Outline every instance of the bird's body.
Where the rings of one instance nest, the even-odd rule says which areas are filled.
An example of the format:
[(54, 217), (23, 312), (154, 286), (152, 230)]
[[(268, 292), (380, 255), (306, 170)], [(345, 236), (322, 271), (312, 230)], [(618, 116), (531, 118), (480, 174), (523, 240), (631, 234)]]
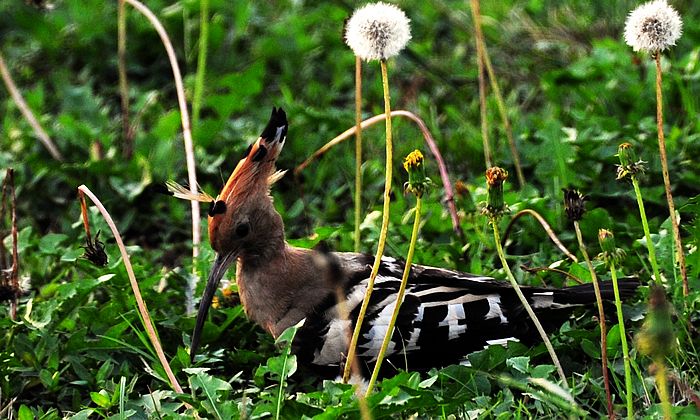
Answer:
[[(271, 120), (263, 133), (247, 152), (216, 199), (200, 199), (213, 202), (209, 220), (210, 241), (217, 254), (201, 303), (192, 343), (191, 356), (195, 356), (203, 323), (219, 282), (232, 262), (237, 262), (236, 279), (242, 304), (248, 317), (277, 338), (286, 328), (305, 320), (293, 345), (301, 361), (336, 375), (343, 363), (351, 333), (367, 288), (374, 257), (358, 253), (328, 252), (293, 247), (286, 243), (282, 219), (272, 204), (268, 186), (280, 176), (274, 169), (274, 163), (285, 141), (287, 125), (285, 111), (273, 109)], [(487, 277), (427, 266), (412, 265), (405, 296), (387, 354), (390, 364), (398, 368), (425, 369), (457, 362), (467, 354), (491, 343), (501, 343), (508, 338), (535, 343), (539, 337), (511, 286), (506, 282)], [(360, 336), (357, 354), (362, 369), (366, 370), (376, 358), (397, 300), (397, 295), (405, 265), (394, 258), (383, 257)], [(593, 305), (596, 299), (591, 284), (559, 289), (523, 287), (523, 292), (545, 326), (551, 330), (561, 324), (575, 305)], [(620, 282), (622, 295), (627, 296), (635, 292), (637, 282)], [(603, 299), (613, 299), (612, 286), (603, 283)]]
[[(331, 375), (339, 373), (345, 357), (351, 333), (366, 291), (374, 256), (347, 252), (323, 252), (293, 247), (286, 245), (273, 269), (247, 269), (245, 259), (239, 261), (236, 278), (242, 303), (249, 318), (276, 337), (289, 327), (305, 320), (297, 335), (295, 350), (301, 361)], [(468, 354), (491, 344), (503, 344), (509, 340), (536, 343), (539, 336), (514, 291), (507, 282), (451, 270), (412, 264), (405, 296), (387, 354), (390, 364), (396, 368), (419, 370), (460, 362)], [(358, 344), (358, 357), (362, 371), (370, 372), (378, 353), (397, 299), (404, 263), (389, 257), (383, 257)], [(592, 284), (559, 289), (523, 287), (523, 291), (547, 330), (557, 328), (576, 306), (594, 304), (595, 297)], [(633, 294), (638, 284), (633, 280), (621, 284), (623, 297)], [(613, 292), (610, 284), (603, 283), (603, 299), (612, 300)]]

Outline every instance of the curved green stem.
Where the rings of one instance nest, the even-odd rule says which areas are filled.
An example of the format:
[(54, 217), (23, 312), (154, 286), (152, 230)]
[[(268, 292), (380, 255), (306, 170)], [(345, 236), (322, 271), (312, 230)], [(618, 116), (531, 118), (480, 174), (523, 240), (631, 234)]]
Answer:
[(385, 354), (394, 331), (394, 327), (398, 316), (401, 305), (403, 301), (413, 258), (419, 229), (422, 206), (422, 199), (417, 197), (413, 227), (408, 253), (406, 258), (404, 271), (402, 277), (400, 288), (397, 295), (395, 307), (386, 333), (379, 353), (378, 354), (374, 369), (366, 391), (365, 397), (369, 397), (373, 389), (379, 373)]
[(582, 235), (578, 221), (574, 221), (574, 226), (580, 250), (585, 260), (592, 278), (597, 304), (599, 321), (601, 333), (601, 348), (602, 370), (607, 403), (608, 417), (614, 419), (614, 412), (610, 387), (607, 356), (607, 331), (604, 312), (602, 302), (602, 298), (599, 284), (595, 270), (592, 264), (583, 241)]
[(650, 263), (651, 263), (656, 284), (661, 286), (662, 282), (656, 258), (655, 249), (651, 237), (644, 205), (638, 181), (636, 177), (632, 175), (632, 182), (636, 197), (645, 236), (646, 245), (648, 250)]
[(610, 261), (610, 268), (615, 300), (615, 303), (620, 331), (621, 342), (623, 354), (623, 358), (625, 377), (627, 416), (630, 420), (635, 419), (633, 407), (633, 395), (631, 374), (629, 350), (628, 346), (620, 295), (619, 291), (617, 275), (614, 261)]
[(355, 138), (355, 152), (356, 156), (355, 179), (355, 210), (354, 219), (355, 223), (354, 230), (354, 251), (359, 253), (361, 241), (360, 235), (362, 184), (362, 173), (361, 169), (362, 163), (362, 112), (361, 108), (362, 104), (362, 88), (361, 59), (356, 56), (355, 71), (355, 121), (356, 125)]
[(500, 261), (506, 272), (507, 277), (518, 297), (534, 324), (543, 341), (560, 377), (563, 388), (568, 389), (566, 377), (560, 362), (548, 337), (545, 331), (531, 306), (522, 292), (509, 267), (502, 246), (497, 221), (492, 218), (491, 223), (493, 230), (494, 238), (497, 251)]
[(387, 67), (386, 60), (380, 60), (383, 86), (386, 120), (386, 157), (385, 182), (382, 223), (377, 250), (370, 277), (368, 282), (367, 289), (353, 333), (349, 348), (343, 375), (343, 382), (347, 382), (349, 378), (352, 364), (355, 363), (355, 356), (357, 343), (364, 318), (379, 269), (386, 242), (389, 221), (390, 209), (390, 195), (392, 180), (392, 162), (393, 154), (391, 117), (390, 98)]

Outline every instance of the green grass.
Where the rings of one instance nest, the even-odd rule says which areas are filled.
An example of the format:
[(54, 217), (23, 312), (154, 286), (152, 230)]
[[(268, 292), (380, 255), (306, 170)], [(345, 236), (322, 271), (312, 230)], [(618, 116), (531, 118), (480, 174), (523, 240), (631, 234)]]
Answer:
[[(191, 259), (190, 205), (158, 193), (168, 178), (184, 183), (187, 177), (172, 73), (156, 33), (142, 16), (128, 12), (126, 60), (135, 148), (132, 160), (123, 160), (117, 57), (117, 3), (92, 0), (55, 0), (53, 10), (39, 10), (21, 1), (0, 2), (0, 49), (18, 88), (66, 160), (56, 163), (37, 139), (5, 89), (0, 86), (0, 168), (14, 167), (19, 225), (20, 276), (32, 284), (19, 303), (17, 321), (9, 320), (7, 305), (0, 308), (0, 412), (8, 406), (19, 419), (68, 417), (177, 418), (183, 414), (214, 418), (253, 417), (359, 418), (359, 406), (349, 386), (315, 377), (299, 365), (287, 345), (279, 345), (245, 318), (241, 307), (222, 294), (203, 330), (204, 349), (193, 366), (186, 351), (195, 319), (184, 314)], [(700, 228), (697, 221), (700, 214), (700, 140), (696, 110), (700, 108), (700, 3), (673, 1), (684, 19), (684, 35), (665, 57), (664, 111), (671, 180), (686, 247), (691, 293), (685, 300), (673, 266), (673, 242), (664, 195), (656, 139), (653, 60), (634, 54), (620, 38), (626, 14), (637, 2), (535, 1), (482, 2), (483, 30), (520, 153), (527, 187), (519, 191), (511, 181), (505, 185), (505, 200), (513, 212), (529, 207), (542, 214), (569, 249), (576, 249), (576, 236), (563, 214), (561, 188), (572, 186), (591, 196), (580, 228), (591, 255), (597, 255), (597, 229), (611, 229), (627, 256), (616, 265), (618, 276), (638, 276), (644, 285), (651, 283), (651, 269), (632, 185), (614, 180), (618, 144), (629, 140), (649, 168), (640, 183), (659, 264), (675, 314), (678, 349), (667, 361), (673, 410), (678, 417), (698, 415), (686, 392), (700, 392)], [(210, 1), (205, 79), (197, 81), (200, 2), (151, 0), (146, 4), (159, 16), (175, 44), (190, 101), (203, 84), (198, 125), (193, 128), (199, 182), (207, 192), (216, 193), (250, 142), (261, 133), (273, 105), (285, 108), (290, 120), (288, 140), (277, 166), (291, 170), (330, 138), (354, 125), (354, 57), (341, 40), (342, 23), (356, 4), (336, 0), (320, 4)], [(405, 52), (391, 62), (392, 108), (412, 110), (426, 121), (445, 158), (453, 181), (463, 180), (469, 191), (457, 197), (465, 239), (454, 236), (439, 184), (423, 197), (423, 223), (414, 262), (505, 277), (485, 218), (479, 211), (486, 199), (473, 26), (466, 1), (401, 2), (412, 23), (413, 38)], [(543, 345), (494, 347), (469, 355), (471, 367), (451, 366), (425, 373), (405, 372), (380, 382), (367, 401), (375, 418), (419, 416), (444, 418), (477, 415), (483, 418), (605, 416), (605, 394), (600, 371), (600, 334), (592, 309), (577, 313), (550, 337), (569, 379), (570, 398), (556, 389), (557, 376)], [(354, 157), (352, 140), (334, 148), (295, 179), (289, 173), (272, 191), (292, 243), (310, 247), (323, 240), (337, 250), (352, 250)], [(167, 356), (186, 394), (174, 394), (145, 337), (118, 250), (108, 228), (93, 208), (90, 212), (93, 233), (100, 229), (110, 260), (102, 269), (81, 258), (84, 237), (76, 188), (83, 183), (98, 195), (115, 220), (128, 246), (137, 278)], [(586, 266), (568, 261), (533, 221), (523, 217), (511, 233), (505, 251), (518, 283), (562, 287), (567, 279), (551, 271), (531, 274), (520, 268), (552, 265), (590, 282)], [(384, 173), (384, 131), (377, 125), (364, 133), (362, 252), (376, 250)], [(648, 359), (631, 347), (633, 404), (637, 416), (655, 418), (662, 414)], [(405, 257), (409, 247), (411, 199), (400, 195), (403, 172), (396, 170), (386, 255)], [(619, 330), (609, 329), (608, 338), (611, 384), (617, 415), (625, 415), (625, 388)], [(495, 162), (515, 174), (497, 103), (491, 94), (487, 102), (490, 134)], [(364, 117), (383, 112), (379, 66), (364, 66)], [(394, 118), (395, 160), (422, 146), (421, 133), (410, 123)], [(623, 303), (630, 341), (640, 329), (648, 293), (644, 287), (636, 298)], [(206, 274), (214, 252), (205, 244), (196, 269)], [(0, 220), (0, 235), (7, 249), (10, 245), (9, 218)], [(428, 177), (439, 179), (436, 163), (426, 154)], [(611, 278), (601, 261), (593, 261), (601, 281)]]

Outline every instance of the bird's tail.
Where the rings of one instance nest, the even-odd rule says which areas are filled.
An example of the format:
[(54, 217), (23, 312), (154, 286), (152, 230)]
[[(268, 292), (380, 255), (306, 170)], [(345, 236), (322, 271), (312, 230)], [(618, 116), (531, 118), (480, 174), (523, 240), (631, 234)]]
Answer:
[[(580, 305), (589, 305), (595, 303), (596, 300), (594, 286), (592, 283), (585, 284), (558, 289), (548, 289), (532, 290), (528, 297), (535, 309), (540, 308), (554, 309), (563, 308)], [(629, 278), (625, 278), (618, 281), (620, 296), (622, 300), (633, 296), (640, 285), (637, 279)], [(599, 283), (601, 291), (601, 296), (604, 301), (614, 301), (614, 295), (613, 282), (607, 281)]]

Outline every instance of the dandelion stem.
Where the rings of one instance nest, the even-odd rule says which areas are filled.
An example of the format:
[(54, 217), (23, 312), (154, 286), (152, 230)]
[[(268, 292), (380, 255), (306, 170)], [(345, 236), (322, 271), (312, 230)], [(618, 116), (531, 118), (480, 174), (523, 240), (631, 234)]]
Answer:
[(652, 241), (647, 218), (645, 208), (638, 181), (636, 176), (631, 176), (632, 183), (635, 193), (644, 232), (646, 245), (648, 250), (650, 263), (651, 263), (655, 281), (657, 285), (662, 286), (662, 281), (656, 257), (654, 245)]
[(412, 234), (406, 259), (400, 287), (396, 299), (395, 307), (386, 333), (371, 376), (365, 397), (369, 397), (373, 389), (379, 373), (385, 354), (394, 331), (394, 327), (398, 316), (401, 305), (403, 301), (413, 259), (420, 223), (422, 204), (422, 199), (417, 196)]
[(628, 346), (620, 295), (615, 264), (614, 260), (610, 260), (610, 268), (615, 300), (616, 312), (617, 310), (618, 323), (620, 331), (621, 343), (623, 354), (623, 358), (625, 377), (626, 397), (627, 411), (627, 416), (629, 420), (635, 419), (633, 407), (633, 395), (631, 374), (629, 350)]
[(607, 333), (604, 310), (603, 309), (601, 292), (596, 273), (585, 247), (580, 229), (579, 222), (575, 219), (574, 226), (580, 250), (585, 260), (589, 270), (593, 284), (597, 303), (599, 320), (601, 335), (601, 349), (602, 371), (606, 396), (608, 415), (610, 419), (614, 419), (614, 414), (609, 379), (607, 352)]
[(347, 382), (349, 378), (351, 370), (351, 366), (354, 362), (357, 343), (364, 318), (379, 269), (386, 242), (389, 221), (390, 209), (390, 195), (392, 180), (392, 162), (393, 156), (392, 133), (390, 100), (390, 96), (387, 66), (386, 60), (380, 60), (384, 98), (386, 130), (386, 158), (384, 198), (382, 214), (383, 215), (377, 251), (368, 284), (366, 293), (358, 317), (348, 351), (348, 355), (343, 375), (343, 382)]
[(522, 292), (510, 269), (503, 250), (500, 237), (497, 220), (491, 218), (491, 223), (493, 230), (494, 238), (497, 251), (500, 260), (503, 267), (506, 272), (507, 277), (518, 297), (535, 326), (540, 335), (561, 379), (562, 385), (566, 390), (568, 387), (566, 377), (557, 355), (545, 331), (531, 306)]
[(662, 406), (664, 420), (669, 420), (673, 418), (672, 409), (669, 397), (665, 362), (663, 357), (657, 357), (654, 362), (656, 370), (655, 377)]
[(355, 168), (355, 209), (354, 220), (355, 224), (354, 229), (354, 251), (359, 253), (361, 241), (360, 235), (362, 186), (362, 108), (362, 63), (360, 58), (356, 56), (355, 59), (355, 121), (356, 125), (355, 136), (355, 153), (356, 157)]
[(657, 113), (657, 130), (661, 164), (665, 190), (675, 242), (677, 257), (680, 267), (680, 271), (683, 284), (683, 292), (684, 296), (688, 296), (689, 290), (685, 258), (680, 234), (680, 230), (677, 218), (672, 194), (668, 167), (664, 132), (663, 129), (663, 113), (662, 80), (661, 55), (658, 51), (655, 55), (656, 69), (656, 91)]

